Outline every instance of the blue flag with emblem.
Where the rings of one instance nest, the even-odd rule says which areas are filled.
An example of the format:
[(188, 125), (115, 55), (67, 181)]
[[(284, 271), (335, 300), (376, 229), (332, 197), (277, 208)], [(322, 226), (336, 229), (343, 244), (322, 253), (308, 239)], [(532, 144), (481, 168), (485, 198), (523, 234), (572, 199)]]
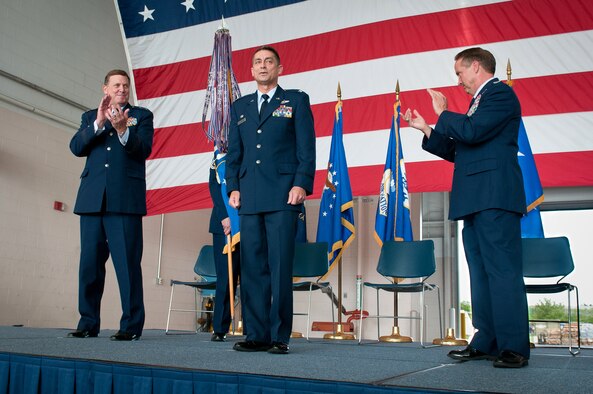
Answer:
[(327, 173), (322, 193), (320, 207), (316, 242), (328, 242), (328, 261), (330, 270), (334, 262), (340, 259), (343, 252), (353, 240), (355, 233), (352, 192), (349, 179), (347, 163), (343, 144), (342, 119), (342, 102), (338, 101), (336, 105), (336, 114), (334, 122)]
[(396, 100), (392, 122), (387, 153), (379, 194), (376, 215), (374, 236), (380, 247), (385, 242), (390, 240), (403, 241), (413, 241), (413, 235), (410, 214), (409, 196), (407, 189), (407, 182), (400, 136), (400, 101)]
[(518, 151), (518, 159), (523, 178), (527, 209), (527, 213), (521, 220), (521, 230), (523, 238), (544, 238), (543, 226), (539, 209), (539, 206), (544, 199), (543, 191), (526, 131), (523, 121), (521, 119), (518, 138), (519, 153)]
[[(213, 164), (216, 170), (217, 180), (221, 187), (221, 192), (228, 216), (231, 222), (231, 240), (232, 250), (234, 250), (234, 246), (240, 241), (240, 226), (238, 210), (229, 205), (229, 198), (227, 194), (227, 190), (225, 178), (226, 158), (226, 153), (222, 153), (216, 148), (214, 155), (215, 158)], [(228, 244), (224, 249), (224, 253), (227, 253)]]

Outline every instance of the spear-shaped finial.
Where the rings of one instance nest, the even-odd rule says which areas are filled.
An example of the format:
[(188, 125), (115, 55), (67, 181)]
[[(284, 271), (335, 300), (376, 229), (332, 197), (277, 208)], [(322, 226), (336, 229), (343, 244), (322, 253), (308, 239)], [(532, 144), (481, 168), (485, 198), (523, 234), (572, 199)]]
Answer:
[(225, 16), (221, 16), (221, 24), (218, 29), (219, 30), (228, 31), (228, 28), (225, 22), (224, 17)]
[(397, 80), (396, 83), (395, 94), (396, 92), (396, 101), (399, 101), (400, 88), (399, 85), (399, 80)]
[(507, 75), (507, 84), (508, 86), (512, 86), (513, 84), (511, 74), (512, 76), (512, 70), (510, 60), (508, 58), (506, 71)]
[(341, 95), (342, 97), (341, 90), (340, 81), (339, 83), (338, 81), (337, 93), (337, 97), (338, 101), (341, 101)]

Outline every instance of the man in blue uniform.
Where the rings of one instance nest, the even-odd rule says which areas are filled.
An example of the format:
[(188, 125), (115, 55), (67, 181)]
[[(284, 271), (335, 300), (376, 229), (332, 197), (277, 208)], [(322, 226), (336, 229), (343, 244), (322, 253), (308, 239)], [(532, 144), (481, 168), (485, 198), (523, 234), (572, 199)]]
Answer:
[(244, 96), (233, 103), (227, 156), (226, 179), (230, 206), (239, 209), (241, 232), (241, 279), (244, 322), (248, 329), (246, 340), (235, 344), (234, 349), (240, 351), (265, 351), (278, 354), (288, 354), (293, 315), (292, 270), (297, 222), (306, 196), (312, 193), (315, 170), (315, 135), (313, 118), (308, 95), (299, 90), (284, 90), (278, 84), (278, 76), (283, 70), (277, 50), (266, 46), (256, 50), (253, 55), (251, 73), (257, 84), (257, 92)]
[(528, 309), (522, 270), (522, 254), (520, 220), (526, 209), (522, 176), (518, 161), (518, 133), (521, 116), (520, 103), (512, 89), (494, 77), (496, 63), (493, 54), (481, 48), (469, 48), (456, 55), (454, 65), (459, 85), (473, 97), (467, 114), (447, 111), (447, 99), (442, 93), (429, 89), (433, 107), (438, 117), (435, 127), (431, 128), (417, 111), (407, 110), (404, 117), (411, 126), (424, 132), (423, 149), (455, 164), (451, 194), (449, 216), (451, 220), (464, 219), (463, 242), (469, 268), (471, 285), (472, 323), (477, 330), (469, 346), (462, 350), (452, 350), (447, 356), (460, 361), (491, 359), (495, 367), (510, 367), (519, 368), (527, 365), (530, 353), (529, 341)]
[(127, 341), (139, 339), (142, 333), (145, 317), (141, 264), (143, 245), (142, 218), (146, 213), (145, 161), (151, 153), (153, 138), (153, 115), (149, 110), (129, 105), (130, 79), (124, 70), (112, 70), (105, 77), (103, 88), (104, 95), (97, 109), (91, 110), (82, 115), (81, 126), (70, 142), (70, 148), (74, 155), (86, 158), (74, 210), (80, 217), (81, 250), (79, 273), (79, 312), (81, 316), (76, 330), (70, 333), (69, 337), (82, 338), (96, 337), (100, 330), (100, 309), (105, 280), (105, 263), (111, 254), (119, 286), (122, 309), (119, 331), (111, 337), (112, 341)]

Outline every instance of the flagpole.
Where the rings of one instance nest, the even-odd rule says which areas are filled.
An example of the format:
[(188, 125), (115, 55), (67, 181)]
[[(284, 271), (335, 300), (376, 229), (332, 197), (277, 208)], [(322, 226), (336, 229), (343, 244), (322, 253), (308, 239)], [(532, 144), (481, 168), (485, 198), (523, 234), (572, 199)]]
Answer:
[[(349, 340), (353, 340), (355, 339), (354, 335), (345, 333), (343, 332), (342, 317), (342, 256), (341, 254), (334, 263), (338, 265), (338, 323), (334, 333), (329, 333), (324, 335), (324, 339)], [(341, 104), (341, 89), (340, 84), (338, 81), (337, 94), (338, 104)]]
[[(400, 330), (398, 324), (398, 316), (399, 312), (398, 307), (398, 292), (394, 290), (393, 294), (394, 298), (394, 324), (390, 335), (382, 336), (379, 337), (379, 341), (383, 342), (398, 343), (405, 343), (412, 342), (412, 338), (408, 336), (404, 336), (400, 334)], [(398, 110), (400, 89), (399, 84), (399, 80), (397, 80), (395, 89), (396, 99), (394, 106), (394, 122), (397, 122)], [(398, 278), (392, 278), (394, 283), (399, 282)], [(396, 229), (394, 227), (394, 232), (392, 235), (392, 239), (395, 239), (395, 233)], [(396, 168), (399, 168), (399, 162), (396, 166)], [(398, 179), (396, 175), (394, 175), (394, 179)], [(398, 128), (395, 132), (399, 132)], [(400, 151), (396, 148), (396, 152)]]
[(233, 330), (234, 333), (235, 324), (234, 317), (234, 278), (233, 271), (232, 248), (232, 241), (231, 234), (227, 234), (227, 256), (228, 270), (229, 290), (230, 314)]

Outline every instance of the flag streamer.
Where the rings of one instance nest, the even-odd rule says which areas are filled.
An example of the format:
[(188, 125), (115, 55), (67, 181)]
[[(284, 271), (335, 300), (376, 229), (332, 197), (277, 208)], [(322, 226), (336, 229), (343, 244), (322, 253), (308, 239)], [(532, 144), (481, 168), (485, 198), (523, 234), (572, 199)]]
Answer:
[[(228, 136), (230, 125), (230, 109), (232, 102), (242, 96), (232, 68), (232, 57), (231, 36), (229, 30), (224, 27), (215, 31), (214, 44), (208, 77), (208, 81), (202, 118), (202, 125), (209, 141), (214, 142), (214, 157), (212, 165), (216, 171), (217, 181), (221, 186), (221, 192), (228, 216), (231, 222), (231, 236), (228, 240), (223, 253), (228, 253), (228, 241), (230, 238), (231, 250), (234, 250), (234, 245), (240, 241), (240, 228), (238, 211), (229, 205), (229, 199), (225, 182), (226, 156), (228, 145)], [(205, 129), (206, 116), (210, 108), (212, 113), (208, 127)]]
[[(228, 146), (228, 135), (230, 123), (230, 107), (233, 101), (241, 96), (240, 90), (232, 68), (232, 58), (231, 37), (228, 29), (223, 28), (216, 31), (214, 39), (214, 47), (211, 60), (205, 97), (204, 107), (202, 113), (202, 126), (209, 141), (213, 141), (215, 145), (221, 153), (226, 153)], [(209, 109), (211, 109), (211, 115), (210, 122), (207, 127), (205, 125)]]

